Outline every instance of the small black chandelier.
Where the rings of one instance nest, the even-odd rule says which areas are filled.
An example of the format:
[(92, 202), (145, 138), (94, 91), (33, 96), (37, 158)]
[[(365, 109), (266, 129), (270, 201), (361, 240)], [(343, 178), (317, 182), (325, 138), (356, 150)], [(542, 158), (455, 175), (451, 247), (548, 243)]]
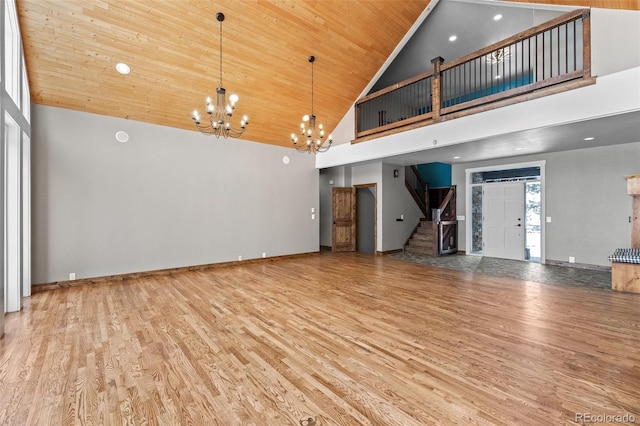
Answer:
[[(308, 60), (311, 64), (311, 114), (302, 116), (302, 122), (300, 125), (300, 133), (303, 140), (299, 144), (299, 140), (295, 133), (291, 133), (291, 139), (295, 148), (300, 152), (315, 153), (324, 152), (328, 150), (332, 143), (332, 137), (330, 134), (325, 141), (323, 125), (318, 123), (318, 127), (316, 129), (316, 117), (313, 112), (313, 85), (314, 81), (313, 68), (313, 64), (315, 60), (315, 56), (310, 56)], [(308, 122), (308, 126), (304, 124)]]

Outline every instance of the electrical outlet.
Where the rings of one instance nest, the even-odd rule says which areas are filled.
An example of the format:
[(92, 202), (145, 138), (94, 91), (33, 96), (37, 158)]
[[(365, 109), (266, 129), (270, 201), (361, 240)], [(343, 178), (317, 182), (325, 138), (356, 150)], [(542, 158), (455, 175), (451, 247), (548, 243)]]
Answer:
[(75, 280), (76, 278), (76, 273), (70, 273), (69, 276), (69, 280)]
[(266, 252), (263, 252), (262, 255), (263, 258), (266, 258)]
[(238, 261), (242, 261), (242, 256), (238, 256)]
[(575, 257), (571, 256), (569, 258), (569, 263), (575, 263)]

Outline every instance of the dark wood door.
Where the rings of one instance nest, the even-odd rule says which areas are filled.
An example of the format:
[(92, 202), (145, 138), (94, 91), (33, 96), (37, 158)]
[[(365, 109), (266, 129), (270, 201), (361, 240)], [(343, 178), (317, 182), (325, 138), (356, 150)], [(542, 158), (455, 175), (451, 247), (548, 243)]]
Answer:
[(332, 233), (332, 252), (347, 252), (356, 250), (356, 188), (348, 188), (334, 187), (332, 193), (333, 218)]

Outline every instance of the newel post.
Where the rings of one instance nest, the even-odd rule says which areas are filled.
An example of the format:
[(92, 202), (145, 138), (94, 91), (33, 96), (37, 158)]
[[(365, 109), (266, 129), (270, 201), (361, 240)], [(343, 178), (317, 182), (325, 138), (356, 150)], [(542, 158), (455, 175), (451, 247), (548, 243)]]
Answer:
[(441, 105), (441, 72), (440, 70), (444, 60), (442, 57), (439, 56), (430, 60), (433, 65), (432, 90), (432, 105), (433, 119), (437, 121), (440, 117)]
[(586, 79), (591, 77), (591, 35), (590, 14), (590, 10), (586, 8), (582, 16), (583, 36), (583, 75)]

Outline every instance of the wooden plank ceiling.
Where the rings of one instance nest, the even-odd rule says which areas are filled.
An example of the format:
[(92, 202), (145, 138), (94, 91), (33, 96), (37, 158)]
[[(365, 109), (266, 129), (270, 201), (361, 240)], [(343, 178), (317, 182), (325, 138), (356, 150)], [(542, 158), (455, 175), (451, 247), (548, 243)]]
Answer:
[[(329, 131), (333, 130), (428, 4), (430, 0), (328, 0), (316, 1), (282, 0), (255, 1), (233, 0), (210, 1), (194, 0), (17, 0), (32, 102), (196, 131), (190, 115), (195, 108), (203, 112), (205, 96), (214, 96), (219, 80), (219, 24), (215, 19), (216, 12), (223, 12), (226, 18), (223, 24), (223, 82), (228, 94), (237, 93), (240, 97), (236, 112), (250, 116), (250, 125), (243, 139), (290, 147), (290, 134), (298, 128), (302, 116), (311, 110), (311, 69), (306, 57), (315, 55), (314, 112)], [(637, 9), (637, 0), (596, 0), (588, 2), (597, 7)], [(113, 68), (119, 62), (130, 64), (132, 72), (124, 77)], [(557, 4), (572, 4), (570, 0), (550, 2)]]

